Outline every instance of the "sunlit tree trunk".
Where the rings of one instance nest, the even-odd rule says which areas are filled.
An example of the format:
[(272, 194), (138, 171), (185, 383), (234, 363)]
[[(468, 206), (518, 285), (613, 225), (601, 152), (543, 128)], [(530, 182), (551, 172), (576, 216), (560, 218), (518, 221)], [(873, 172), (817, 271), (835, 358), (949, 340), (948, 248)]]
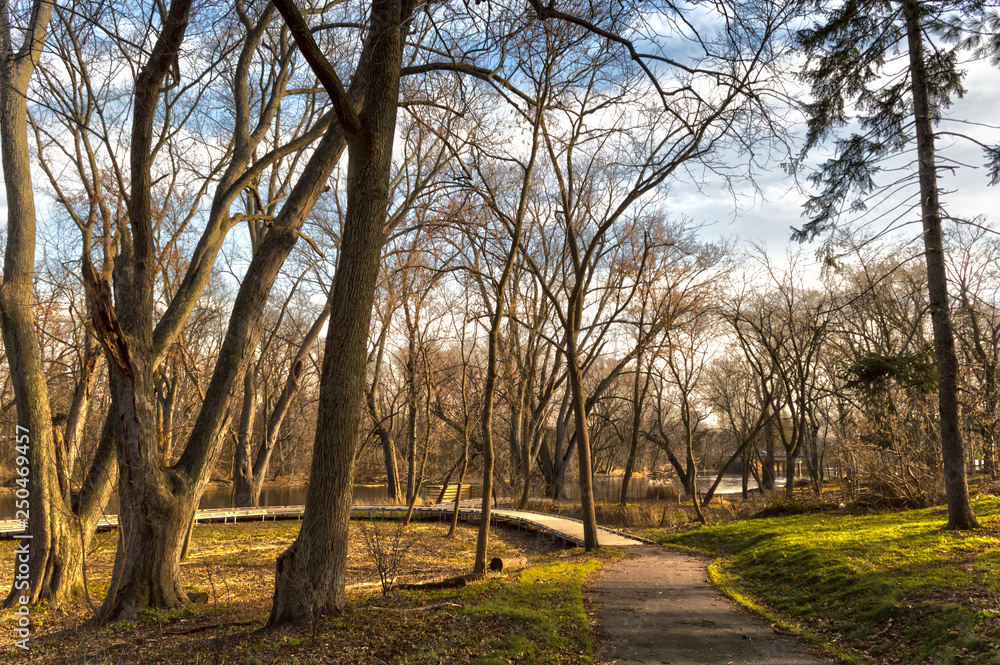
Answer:
[[(55, 608), (82, 590), (82, 557), (83, 535), (69, 505), (68, 487), (59, 482), (67, 470), (58, 468), (59, 459), (40, 348), (35, 335), (33, 280), (36, 248), (36, 217), (27, 133), (27, 87), (41, 54), (53, 5), (45, 2), (32, 3), (30, 21), (19, 49), (15, 53), (11, 33), (16, 21), (8, 0), (0, 1), (0, 56), (0, 152), (2, 156), (7, 215), (3, 279), (0, 289), (0, 322), (11, 378), (17, 415), (16, 431), (9, 433), (15, 442), (16, 518), (26, 520), (26, 537), (18, 545), (28, 548), (26, 577), (19, 568), (19, 557), (15, 557), (11, 589), (3, 605), (8, 606), (26, 600), (31, 604), (48, 599)], [(21, 468), (29, 471), (27, 476), (20, 475)]]
[(342, 611), (346, 604), (346, 563), (356, 450), (365, 389), (364, 382), (368, 338), (385, 230), (404, 38), (412, 6), (399, 0), (374, 0), (370, 10), (370, 27), (351, 86), (366, 90), (364, 106), (359, 110), (320, 51), (292, 0), (278, 0), (275, 4), (285, 18), (300, 49), (331, 96), (348, 140), (347, 208), (338, 265), (330, 295), (330, 321), (323, 361), (315, 443), (303, 523), (295, 542), (277, 558), (274, 599), (268, 625), (305, 622), (318, 615)]
[(924, 244), (930, 306), (939, 378), (939, 407), (942, 451), (949, 518), (948, 529), (973, 529), (979, 526), (970, 502), (966, 472), (965, 449), (960, 426), (957, 377), (958, 363), (949, 311), (949, 302), (935, 159), (934, 133), (931, 124), (931, 112), (927, 89), (928, 79), (925, 61), (919, 3), (915, 0), (903, 0), (909, 55), (909, 66), (912, 89)]

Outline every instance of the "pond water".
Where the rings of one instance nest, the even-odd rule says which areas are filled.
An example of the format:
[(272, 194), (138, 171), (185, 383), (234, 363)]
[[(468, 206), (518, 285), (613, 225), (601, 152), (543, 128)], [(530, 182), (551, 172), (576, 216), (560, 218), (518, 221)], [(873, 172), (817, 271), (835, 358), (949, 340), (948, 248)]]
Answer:
[[(304, 505), (306, 497), (307, 487), (302, 485), (268, 486), (262, 489), (260, 506)], [(613, 502), (619, 499), (622, 478), (599, 476), (594, 478), (595, 502)], [(199, 505), (200, 509), (227, 508), (233, 505), (231, 487), (211, 486), (204, 492)], [(384, 504), (388, 502), (384, 485), (355, 485), (353, 504), (358, 505)], [(649, 482), (659, 482), (645, 477), (636, 477), (630, 482), (629, 499), (645, 498)], [(716, 494), (732, 494), (741, 492), (741, 479), (737, 476), (725, 476), (716, 490)], [(7, 493), (0, 495), (0, 520), (9, 520), (14, 518), (14, 497)], [(705, 474), (698, 477), (699, 489), (707, 491), (715, 479), (714, 475)], [(579, 500), (579, 488), (576, 482), (568, 482), (565, 489), (570, 500)], [(117, 513), (118, 507), (117, 497), (112, 497), (104, 511), (109, 514)], [(422, 488), (421, 495), (425, 499), (428, 493), (427, 484)], [(778, 480), (780, 487), (784, 481)]]

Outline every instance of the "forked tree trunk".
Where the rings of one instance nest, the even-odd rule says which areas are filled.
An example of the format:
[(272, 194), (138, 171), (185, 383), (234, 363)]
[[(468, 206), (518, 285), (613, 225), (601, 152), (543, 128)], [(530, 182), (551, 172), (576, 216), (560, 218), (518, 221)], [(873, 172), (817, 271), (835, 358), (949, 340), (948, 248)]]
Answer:
[(919, 3), (915, 0), (902, 0), (907, 33), (918, 163), (921, 207), (929, 299), (939, 379), (939, 406), (942, 453), (949, 519), (947, 527), (953, 529), (973, 529), (979, 526), (970, 501), (967, 480), (964, 444), (960, 427), (957, 378), (958, 363), (949, 311), (948, 289), (945, 263), (941, 214), (936, 176), (934, 136), (931, 124), (931, 112), (927, 87), (928, 79), (922, 40), (922, 30)]
[[(163, 470), (156, 440), (155, 388), (150, 380), (155, 373), (142, 370), (142, 353), (132, 352), (129, 364), (112, 366), (110, 377), (113, 402), (117, 405), (115, 416), (118, 424), (117, 445), (120, 467), (118, 487), (119, 505), (119, 536), (110, 589), (93, 620), (97, 625), (120, 620), (135, 620), (146, 607), (165, 608), (181, 607), (188, 604), (180, 573), (180, 556), (189, 521), (188, 514), (194, 495), (194, 488), (184, 484), (184, 479)], [(122, 306), (128, 300), (118, 297), (123, 320), (141, 321), (140, 317), (129, 317)], [(131, 303), (141, 305), (142, 300), (134, 299)]]
[[(554, 451), (550, 453), (544, 441), (540, 450), (540, 466), (545, 478), (547, 497), (556, 500), (567, 497), (565, 492), (566, 472), (577, 449), (575, 440), (571, 437), (567, 445), (566, 443), (569, 415), (572, 404), (572, 391), (568, 388), (564, 394), (563, 400), (557, 420)], [(562, 451), (565, 444), (565, 452)]]
[(306, 360), (311, 352), (312, 347), (319, 335), (329, 316), (329, 307), (325, 307), (308, 332), (297, 353), (282, 391), (267, 422), (263, 441), (257, 452), (252, 469), (251, 505), (258, 505), (263, 484), (284, 420), (290, 409), (292, 401), (300, 389)]
[(697, 484), (697, 467), (693, 449), (694, 430), (692, 424), (691, 407), (685, 394), (682, 403), (682, 419), (685, 429), (685, 441), (687, 464), (690, 482), (690, 491), (694, 510), (697, 518), (704, 525), (707, 521), (702, 508), (699, 490)]
[(154, 285), (157, 265), (151, 216), (152, 196), (151, 154), (153, 128), (161, 85), (184, 38), (191, 4), (190, 0), (175, 0), (163, 18), (163, 29), (135, 82), (135, 102), (130, 151), (131, 195), (127, 205), (132, 234), (122, 234), (122, 249), (114, 270), (115, 301), (113, 306), (110, 288), (97, 277), (88, 261), (84, 262), (84, 280), (96, 330), (108, 359), (110, 387), (116, 410), (119, 469), (119, 542), (109, 592), (94, 618), (98, 624), (121, 619), (133, 620), (147, 607), (178, 607), (187, 604), (179, 575), (179, 558), (181, 542), (172, 536), (172, 526), (178, 521), (186, 528), (187, 520), (176, 512), (180, 507), (177, 494), (190, 488), (176, 487), (184, 481), (164, 472), (157, 442), (155, 372), (153, 345)]
[(239, 383), (245, 375), (261, 333), (264, 305), (283, 262), (294, 246), (302, 224), (320, 195), (344, 148), (344, 134), (337, 125), (329, 128), (309, 159), (301, 176), (253, 257), (239, 289), (216, 366), (201, 409), (183, 453), (172, 468), (162, 469), (156, 452), (152, 378), (159, 358), (153, 343), (154, 280), (156, 267), (150, 211), (152, 127), (162, 82), (184, 37), (190, 1), (175, 0), (167, 14), (161, 34), (136, 83), (129, 218), (132, 245), (125, 244), (115, 268), (117, 307), (112, 308), (110, 296), (95, 277), (87, 280), (97, 319), (105, 324), (100, 332), (109, 363), (113, 396), (118, 400), (121, 522), (119, 547), (108, 595), (95, 618), (96, 623), (133, 619), (146, 607), (180, 607), (188, 602), (182, 586), (179, 565), (187, 528), (219, 454)]

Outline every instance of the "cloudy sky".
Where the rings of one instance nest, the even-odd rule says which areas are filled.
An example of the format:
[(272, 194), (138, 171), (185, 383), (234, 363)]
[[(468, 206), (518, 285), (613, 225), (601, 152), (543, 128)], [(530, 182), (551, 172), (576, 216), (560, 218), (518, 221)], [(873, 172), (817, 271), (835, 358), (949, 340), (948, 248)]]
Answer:
[[(705, 236), (727, 236), (762, 243), (779, 254), (789, 243), (790, 227), (801, 226), (804, 195), (777, 162), (758, 176), (759, 193), (749, 187), (735, 200), (718, 185), (705, 187), (704, 191), (676, 186), (671, 197), (671, 207), (674, 212), (710, 225)], [(939, 152), (964, 165), (941, 172), (942, 200), (948, 213), (954, 217), (971, 218), (984, 215), (1000, 227), (1000, 188), (989, 186), (981, 148), (970, 142), (944, 138), (938, 141)], [(986, 144), (1000, 143), (1000, 130), (983, 125), (995, 122), (1000, 105), (1000, 72), (983, 63), (967, 65), (966, 96), (955, 103), (939, 127), (940, 131), (967, 132)], [(917, 192), (911, 187), (905, 197), (893, 197), (886, 203), (896, 210), (910, 204)], [(898, 231), (907, 237), (916, 237), (920, 231), (914, 224)], [(914, 156), (912, 152), (899, 160), (900, 167), (908, 164)], [(912, 221), (919, 221), (919, 215), (909, 215)], [(883, 228), (876, 223), (870, 227)]]

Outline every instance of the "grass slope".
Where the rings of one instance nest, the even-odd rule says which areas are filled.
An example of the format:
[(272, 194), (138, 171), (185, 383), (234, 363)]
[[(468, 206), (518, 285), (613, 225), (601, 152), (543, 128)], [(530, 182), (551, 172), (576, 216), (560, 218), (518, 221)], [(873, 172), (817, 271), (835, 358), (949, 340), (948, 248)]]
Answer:
[(854, 515), (835, 510), (744, 520), (678, 533), (650, 530), (643, 534), (660, 543), (723, 557), (713, 566), (716, 578), (729, 593), (763, 609), (775, 619), (802, 627), (808, 632), (867, 661), (897, 664), (949, 664), (1000, 665), (1000, 498), (977, 499), (974, 506), (984, 528), (973, 532), (945, 531), (946, 513), (940, 508), (870, 515)]

